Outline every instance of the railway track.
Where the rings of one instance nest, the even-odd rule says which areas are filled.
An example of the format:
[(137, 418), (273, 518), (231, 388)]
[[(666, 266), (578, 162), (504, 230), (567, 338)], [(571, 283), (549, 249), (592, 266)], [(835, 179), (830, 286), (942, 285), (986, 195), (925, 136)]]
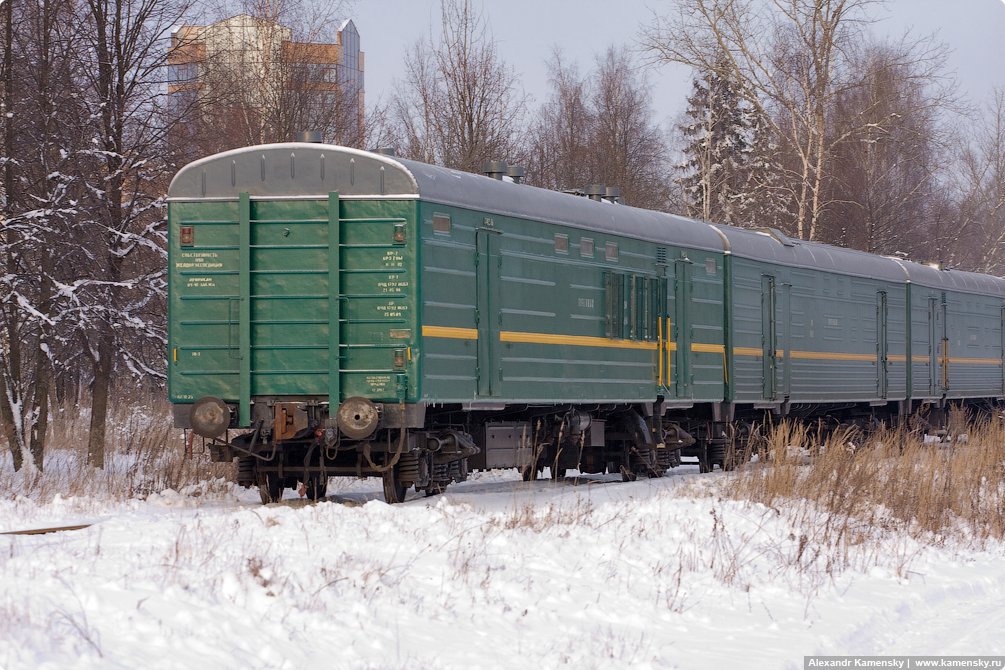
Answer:
[(0, 535), (36, 535), (52, 533), (78, 530), (90, 527), (92, 524), (83, 524), (79, 525), (75, 525), (55, 527), (0, 532)]

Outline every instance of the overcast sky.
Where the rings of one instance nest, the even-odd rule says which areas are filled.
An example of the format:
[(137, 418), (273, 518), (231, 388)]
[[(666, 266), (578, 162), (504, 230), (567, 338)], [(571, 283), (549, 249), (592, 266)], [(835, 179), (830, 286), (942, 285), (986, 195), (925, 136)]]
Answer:
[[(673, 0), (625, 0), (619, 3), (603, 0), (493, 0), (482, 5), (503, 58), (515, 69), (527, 93), (533, 97), (532, 110), (549, 96), (545, 63), (555, 46), (559, 46), (569, 61), (578, 61), (582, 73), (593, 67), (595, 53), (604, 51), (608, 45), (637, 44), (640, 25), (649, 21), (653, 10), (660, 11), (672, 5)], [(940, 39), (952, 48), (949, 67), (956, 72), (962, 91), (975, 101), (982, 101), (992, 85), (1005, 86), (1005, 0), (893, 0), (875, 7), (875, 13), (883, 18), (872, 30), (898, 37), (907, 29), (918, 36), (938, 31)], [(407, 47), (440, 27), (440, 0), (357, 0), (349, 12), (361, 36), (361, 47), (365, 54), (365, 86), (368, 103), (389, 97), (394, 79), (399, 78)], [(648, 72), (654, 87), (654, 106), (659, 122), (674, 117), (684, 108), (692, 74), (687, 69), (668, 66)]]

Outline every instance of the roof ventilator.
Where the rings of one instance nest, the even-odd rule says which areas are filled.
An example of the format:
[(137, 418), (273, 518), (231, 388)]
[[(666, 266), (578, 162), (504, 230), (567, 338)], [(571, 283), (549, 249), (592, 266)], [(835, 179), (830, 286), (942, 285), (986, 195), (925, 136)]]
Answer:
[(396, 156), (396, 150), (392, 147), (379, 147), (371, 150), (372, 153), (393, 157)]
[(624, 198), (620, 196), (620, 191), (619, 187), (606, 187), (606, 192), (603, 199), (615, 204), (624, 204)]
[(514, 183), (518, 184), (522, 183), (525, 176), (525, 168), (522, 166), (518, 166), (514, 165), (508, 167), (507, 175), (512, 179)]
[(297, 142), (317, 143), (323, 143), (322, 133), (319, 131), (301, 131), (297, 132), (296, 139)]
[(502, 180), (504, 175), (508, 175), (509, 167), (506, 162), (493, 161), (483, 162), (482, 168), (482, 172), (487, 176), (498, 180)]
[(600, 202), (607, 196), (607, 189), (606, 185), (596, 184), (584, 186), (583, 194), (590, 199), (595, 201)]

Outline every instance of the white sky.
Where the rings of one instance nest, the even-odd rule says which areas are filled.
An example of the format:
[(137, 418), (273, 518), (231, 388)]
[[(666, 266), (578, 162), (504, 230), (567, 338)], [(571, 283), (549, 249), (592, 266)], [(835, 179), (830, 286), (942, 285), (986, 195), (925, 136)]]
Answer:
[[(561, 47), (568, 61), (579, 61), (581, 73), (591, 69), (596, 53), (604, 51), (609, 44), (636, 44), (640, 25), (647, 22), (653, 11), (671, 6), (672, 0), (627, 0), (616, 4), (608, 0), (496, 0), (483, 5), (503, 58), (514, 67), (532, 100), (531, 111), (545, 100), (549, 93), (545, 63), (555, 45)], [(916, 36), (938, 31), (940, 39), (953, 49), (948, 66), (957, 73), (962, 89), (975, 102), (983, 101), (991, 85), (1005, 86), (1005, 0), (892, 0), (875, 8), (877, 16), (886, 16), (873, 30), (898, 37), (909, 27)], [(439, 0), (355, 0), (349, 14), (359, 31), (365, 58), (365, 88), (368, 102), (389, 98), (394, 78), (399, 78), (407, 47), (440, 26)], [(654, 106), (657, 120), (664, 121), (684, 109), (692, 74), (685, 68), (665, 67), (648, 73), (654, 84)]]

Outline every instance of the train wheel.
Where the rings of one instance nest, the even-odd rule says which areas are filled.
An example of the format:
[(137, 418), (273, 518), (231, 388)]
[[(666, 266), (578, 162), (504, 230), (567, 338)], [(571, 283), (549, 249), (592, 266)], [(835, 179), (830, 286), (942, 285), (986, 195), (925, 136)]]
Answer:
[(635, 472), (631, 470), (623, 464), (620, 468), (621, 473), (623, 482), (633, 482), (637, 480), (638, 476)]
[(536, 480), (540, 472), (540, 471), (534, 463), (529, 465), (525, 466), (521, 469), (521, 474), (523, 481), (527, 482)]
[(284, 488), (282, 480), (274, 473), (265, 473), (259, 472), (257, 476), (257, 481), (261, 499), (263, 504), (281, 501)]
[(398, 467), (396, 466), (386, 471), (382, 474), (383, 487), (385, 500), (388, 504), (395, 504), (404, 502), (405, 498), (406, 489), (405, 485), (401, 483), (398, 473)]
[(310, 501), (317, 501), (326, 497), (327, 479), (320, 476), (310, 476), (305, 484), (306, 496)]
[(551, 480), (556, 481), (564, 481), (566, 477), (567, 468), (562, 467), (550, 466), (550, 476)]

